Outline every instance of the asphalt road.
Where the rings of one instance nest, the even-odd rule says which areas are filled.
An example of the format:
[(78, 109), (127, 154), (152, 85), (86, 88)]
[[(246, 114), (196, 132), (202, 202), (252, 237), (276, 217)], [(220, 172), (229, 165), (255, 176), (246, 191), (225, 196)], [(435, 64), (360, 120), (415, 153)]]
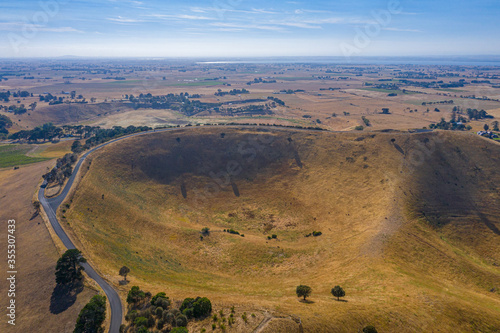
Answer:
[[(46, 182), (44, 181), (38, 193), (38, 199), (44, 209), (55, 232), (67, 249), (74, 249), (76, 248), (61, 226), (56, 216), (57, 209), (66, 198), (74, 182), (76, 176), (84, 160), (93, 152), (105, 146), (113, 143), (133, 136), (142, 135), (174, 129), (163, 129), (161, 130), (135, 133), (127, 136), (121, 137), (105, 143), (90, 150), (81, 157), (75, 166), (72, 174), (62, 192), (56, 197), (48, 199), (45, 195)], [(119, 329), (122, 322), (122, 305), (118, 294), (88, 263), (84, 263), (83, 266), (87, 274), (91, 279), (95, 280), (104, 291), (109, 301), (111, 311), (111, 315), (109, 333), (119, 333)]]
[[(84, 160), (93, 152), (103, 147), (118, 141), (135, 136), (144, 135), (158, 132), (162, 132), (183, 129), (187, 129), (184, 127), (179, 128), (168, 128), (144, 132), (140, 132), (125, 136), (109, 141), (94, 148), (85, 153), (79, 160), (75, 166), (72, 174), (62, 192), (56, 197), (48, 199), (45, 195), (46, 182), (44, 181), (38, 193), (38, 199), (44, 209), (55, 232), (67, 249), (75, 249), (74, 245), (65, 232), (57, 219), (56, 214), (57, 210), (61, 204), (66, 198), (73, 185), (76, 176)], [(87, 274), (91, 279), (95, 280), (104, 291), (108, 299), (111, 310), (111, 321), (108, 333), (119, 333), (119, 329), (122, 322), (123, 312), (121, 301), (117, 293), (88, 263), (84, 263), (83, 266)], [(295, 130), (291, 128), (259, 127), (272, 130)], [(255, 127), (253, 126), (234, 126), (237, 127)]]

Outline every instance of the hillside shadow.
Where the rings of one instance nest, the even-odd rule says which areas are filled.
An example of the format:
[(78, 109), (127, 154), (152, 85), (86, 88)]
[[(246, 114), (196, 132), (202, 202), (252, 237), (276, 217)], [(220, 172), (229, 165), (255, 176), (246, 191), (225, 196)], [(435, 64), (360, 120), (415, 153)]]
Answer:
[[(422, 165), (415, 167), (415, 179), (408, 191), (412, 197), (411, 203), (413, 209), (431, 225), (440, 228), (454, 221), (458, 218), (469, 218), (468, 223), (481, 223), (496, 235), (500, 235), (500, 230), (497, 225), (497, 218), (491, 219), (489, 214), (494, 202), (498, 202), (498, 195), (495, 185), (498, 181), (498, 172), (491, 166), (498, 165), (498, 156), (492, 153), (485, 153), (470, 146), (458, 143), (448, 143), (441, 145), (437, 145), (436, 150), (427, 157)], [(492, 202), (491, 208), (484, 202)], [(425, 139), (421, 143), (426, 144)]]
[[(166, 146), (164, 140), (151, 140), (148, 144), (152, 153), (141, 155), (137, 163), (145, 176), (162, 184), (171, 184), (183, 176), (208, 178), (212, 182), (219, 183), (232, 188), (235, 196), (239, 196), (239, 189), (233, 184), (240, 180), (254, 179), (258, 175), (277, 169), (286, 163), (291, 153), (283, 139), (259, 135), (247, 135), (233, 140), (223, 139), (214, 135), (206, 135), (194, 136), (184, 135), (180, 141), (174, 145)], [(302, 162), (296, 151), (292, 153), (298, 165), (302, 168)], [(181, 185), (181, 193), (185, 198), (189, 195), (185, 185)]]
[(68, 285), (57, 284), (53, 291), (51, 298), (50, 307), (50, 312), (53, 314), (57, 314), (61, 313), (65, 311), (69, 308), (76, 302), (77, 296), (84, 288), (83, 283), (79, 282), (78, 284)]
[(478, 211), (476, 213), (479, 218), (484, 225), (497, 235), (500, 235), (500, 231), (495, 224), (494, 224), (482, 213)]

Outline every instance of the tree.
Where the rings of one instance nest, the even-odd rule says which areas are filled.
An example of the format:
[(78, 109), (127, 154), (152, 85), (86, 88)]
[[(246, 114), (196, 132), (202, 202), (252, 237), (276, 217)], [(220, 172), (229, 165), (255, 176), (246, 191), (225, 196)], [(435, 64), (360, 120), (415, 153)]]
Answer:
[(212, 307), (211, 303), (209, 299), (205, 297), (201, 298), (197, 298), (197, 299), (193, 304), (193, 315), (195, 318), (199, 318), (209, 316), (212, 311)]
[(337, 297), (338, 302), (340, 298), (345, 296), (345, 291), (339, 286), (335, 286), (335, 287), (331, 289), (331, 294), (335, 297)]
[(487, 131), (489, 130), (489, 125), (488, 124), (484, 124), (484, 130)]
[(499, 127), (499, 122), (497, 121), (493, 121), (491, 125), (492, 125), (492, 129), (495, 131), (499, 131), (500, 130)]
[(145, 299), (146, 298), (146, 294), (137, 286), (133, 286), (129, 292), (127, 296), (127, 300), (126, 300), (128, 304), (134, 303), (134, 304)]
[(104, 332), (102, 325), (105, 319), (106, 315), (106, 297), (99, 295), (95, 295), (89, 302), (81, 311), (78, 317), (75, 328), (73, 333), (99, 333)]
[(70, 249), (72, 250), (67, 250), (57, 262), (55, 276), (56, 274), (56, 284), (72, 284), (83, 279), (82, 271), (85, 269), (79, 264), (87, 262), (86, 260), (82, 255), (80, 251), (76, 249)]
[(39, 201), (37, 200), (36, 199), (33, 203), (33, 208), (35, 209), (35, 213), (38, 214), (40, 211), (41, 205)]
[(128, 281), (126, 279), (127, 275), (130, 271), (130, 269), (128, 267), (124, 266), (122, 267), (121, 267), (119, 271), (119, 275), (124, 277), (124, 281)]
[(83, 149), (80, 141), (76, 140), (77, 141), (74, 141), (71, 147), (71, 150), (72, 152), (77, 154), (81, 152)]
[(370, 325), (369, 325), (365, 327), (364, 327), (362, 331), (364, 333), (376, 333), (378, 332), (374, 326)]
[(308, 286), (304, 285), (299, 285), (298, 287), (297, 285), (296, 291), (297, 297), (303, 297), (304, 300), (306, 300), (306, 297), (310, 296), (311, 292), (312, 292), (312, 288)]

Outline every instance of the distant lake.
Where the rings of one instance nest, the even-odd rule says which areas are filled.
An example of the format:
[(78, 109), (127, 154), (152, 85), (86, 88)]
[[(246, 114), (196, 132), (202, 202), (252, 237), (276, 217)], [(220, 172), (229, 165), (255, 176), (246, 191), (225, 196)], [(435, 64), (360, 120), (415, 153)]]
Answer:
[(197, 62), (197, 64), (324, 64), (353, 65), (425, 65), (458, 66), (500, 66), (500, 57), (461, 57), (445, 58), (433, 57), (429, 58), (425, 57), (420, 58), (416, 57), (396, 57), (392, 58), (384, 57), (353, 57), (349, 59), (344, 57), (334, 57), (330, 58), (271, 58), (261, 59), (237, 59), (202, 61)]

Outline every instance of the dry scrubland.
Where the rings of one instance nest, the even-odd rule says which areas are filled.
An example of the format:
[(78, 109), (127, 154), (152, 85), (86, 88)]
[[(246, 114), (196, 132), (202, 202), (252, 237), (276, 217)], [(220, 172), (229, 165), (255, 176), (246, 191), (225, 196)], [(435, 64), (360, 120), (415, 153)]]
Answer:
[[(131, 268), (130, 284), (153, 292), (164, 291), (177, 301), (186, 297), (207, 296), (215, 303), (215, 311), (235, 305), (237, 312), (254, 313), (258, 316), (247, 324), (239, 323), (235, 331), (252, 331), (268, 314), (285, 316), (263, 325), (264, 331), (292, 331), (299, 328), (289, 316), (301, 319), (306, 332), (353, 332), (370, 323), (381, 331), (404, 332), (500, 332), (500, 248), (499, 175), (500, 147), (494, 143), (469, 134), (436, 132), (416, 135), (393, 133), (329, 133), (259, 129), (201, 128), (150, 135), (124, 140), (98, 151), (83, 168), (85, 172), (63, 220), (80, 242), (81, 249), (112, 282), (118, 285), (118, 270), (123, 264)], [(305, 283), (314, 289), (309, 304), (301, 302), (295, 297), (295, 286)], [(347, 291), (346, 302), (336, 302), (329, 292), (337, 283)], [(211, 330), (209, 320), (196, 323), (191, 328)], [(210, 227), (211, 235), (200, 241), (200, 229)], [(223, 232), (230, 228), (239, 231), (244, 237)], [(319, 237), (303, 237), (313, 231), (322, 231)], [(119, 287), (124, 298), (128, 287)], [(266, 239), (271, 234), (277, 234), (277, 240)]]

